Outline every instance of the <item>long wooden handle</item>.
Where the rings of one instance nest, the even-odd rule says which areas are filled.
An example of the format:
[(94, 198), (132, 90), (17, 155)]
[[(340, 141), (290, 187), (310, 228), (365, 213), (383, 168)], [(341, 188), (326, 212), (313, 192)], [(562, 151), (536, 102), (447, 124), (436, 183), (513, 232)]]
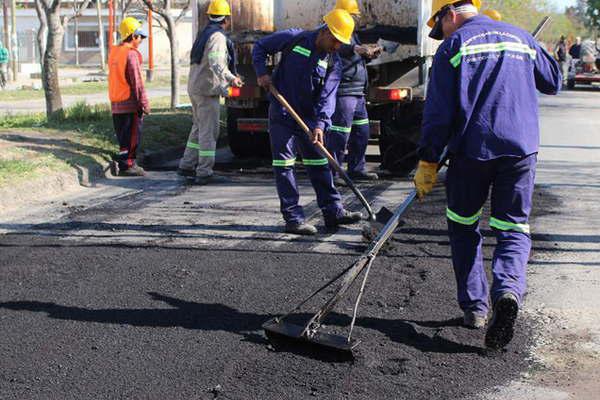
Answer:
[[(310, 136), (311, 131), (307, 125), (281, 94), (272, 84), (270, 90), (272, 94), (282, 105), (290, 114), (298, 124), (305, 133)], [(318, 142), (319, 143), (315, 143), (319, 150), (328, 160), (339, 173), (341, 169), (341, 167), (335, 159), (325, 147), (324, 145)]]

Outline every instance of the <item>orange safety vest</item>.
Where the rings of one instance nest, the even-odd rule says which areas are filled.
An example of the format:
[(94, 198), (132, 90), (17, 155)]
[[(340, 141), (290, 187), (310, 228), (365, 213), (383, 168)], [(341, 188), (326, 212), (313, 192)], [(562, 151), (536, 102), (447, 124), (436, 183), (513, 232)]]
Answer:
[(131, 96), (131, 88), (126, 78), (127, 58), (130, 51), (135, 51), (139, 59), (141, 67), (142, 61), (142, 56), (140, 52), (127, 43), (124, 43), (120, 45), (112, 47), (109, 57), (109, 74), (108, 78), (109, 88), (109, 97), (111, 102), (122, 102), (128, 100)]

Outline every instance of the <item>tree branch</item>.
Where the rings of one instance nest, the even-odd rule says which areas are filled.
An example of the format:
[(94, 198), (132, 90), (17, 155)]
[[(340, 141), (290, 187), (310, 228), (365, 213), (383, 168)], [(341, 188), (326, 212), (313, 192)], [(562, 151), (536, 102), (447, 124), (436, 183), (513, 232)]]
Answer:
[(83, 11), (88, 8), (88, 7), (91, 2), (91, 0), (84, 0), (80, 5), (79, 7), (76, 7), (76, 1), (74, 1), (73, 8), (73, 14), (71, 15), (67, 15), (62, 18), (63, 27), (66, 27), (70, 20), (74, 18), (77, 18), (81, 16)]
[(177, 25), (185, 16), (189, 10), (191, 6), (191, 0), (187, 0), (187, 2), (183, 9), (181, 11), (179, 15), (175, 20), (175, 24)]

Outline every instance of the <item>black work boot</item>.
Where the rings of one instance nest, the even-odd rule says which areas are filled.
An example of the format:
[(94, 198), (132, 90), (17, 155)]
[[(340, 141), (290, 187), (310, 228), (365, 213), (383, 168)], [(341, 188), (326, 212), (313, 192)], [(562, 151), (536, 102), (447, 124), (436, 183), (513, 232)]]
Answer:
[(379, 176), (375, 173), (373, 173), (365, 171), (361, 171), (359, 172), (349, 172), (348, 174), (351, 179), (355, 181), (374, 181), (379, 179)]
[(306, 236), (313, 236), (318, 233), (317, 229), (313, 225), (305, 223), (297, 223), (289, 222), (291, 223), (286, 223), (285, 232), (288, 233)]
[(179, 168), (177, 170), (177, 175), (187, 178), (195, 178), (196, 176), (196, 172), (193, 170), (191, 170)]
[(514, 333), (514, 325), (518, 312), (519, 307), (517, 299), (515, 295), (511, 293), (504, 293), (495, 303), (491, 320), (489, 323), (485, 339), (485, 346), (494, 350), (499, 350), (505, 347), (512, 340)]
[(341, 215), (335, 218), (325, 218), (325, 225), (328, 232), (336, 232), (340, 225), (349, 225), (354, 224), (362, 220), (363, 216), (361, 212), (351, 212), (344, 210)]

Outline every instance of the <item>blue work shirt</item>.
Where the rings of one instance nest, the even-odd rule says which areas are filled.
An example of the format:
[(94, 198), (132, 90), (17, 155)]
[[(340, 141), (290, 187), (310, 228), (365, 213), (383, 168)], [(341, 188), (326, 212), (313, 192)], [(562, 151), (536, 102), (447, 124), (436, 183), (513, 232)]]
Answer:
[[(284, 50), (293, 44), (293, 46), (277, 67), (273, 77), (273, 84), (304, 121), (311, 130), (319, 128), (325, 131), (331, 124), (331, 117), (335, 111), (336, 101), (336, 94), (341, 78), (341, 61), (338, 55), (318, 51), (316, 47), (316, 40), (320, 30), (310, 31), (304, 31), (300, 29), (290, 29), (271, 34), (261, 39), (255, 43), (253, 51), (253, 63), (258, 77), (269, 74), (266, 64), (268, 55), (273, 55)], [(271, 97), (272, 107), (276, 112), (271, 117), (292, 127), (298, 126), (277, 100)]]
[(431, 162), (438, 162), (446, 144), (450, 153), (482, 161), (492, 160), (501, 157), (522, 157), (539, 152), (538, 90), (545, 94), (555, 94), (561, 89), (562, 77), (558, 64), (536, 41), (528, 32), (506, 23), (494, 21), (486, 16), (479, 15), (467, 20), (459, 29), (442, 43), (434, 58), (427, 95), (419, 151), (420, 159)]

